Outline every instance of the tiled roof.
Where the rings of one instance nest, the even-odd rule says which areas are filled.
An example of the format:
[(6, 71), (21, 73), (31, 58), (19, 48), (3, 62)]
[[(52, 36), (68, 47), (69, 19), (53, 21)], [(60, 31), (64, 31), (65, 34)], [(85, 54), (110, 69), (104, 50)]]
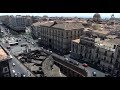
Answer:
[(84, 28), (82, 24), (77, 22), (63, 22), (65, 23), (60, 23), (56, 24), (52, 27), (57, 28), (68, 30), (79, 29)]
[(79, 29), (84, 28), (84, 26), (79, 22), (66, 22), (52, 21), (48, 21), (46, 22), (37, 22), (32, 25), (37, 26), (45, 26), (57, 28), (68, 30)]
[(104, 30), (93, 30), (93, 32), (100, 34), (104, 34), (105, 35), (110, 33), (110, 31)]
[(31, 24), (34, 26), (40, 26), (41, 22), (37, 22), (35, 23)]
[(54, 24), (54, 22), (52, 21), (46, 21), (44, 22), (39, 22), (33, 23), (33, 26), (41, 26), (39, 25), (46, 26), (50, 26)]
[(0, 60), (6, 59), (7, 57), (7, 55), (4, 50), (0, 47)]
[(116, 38), (117, 39), (111, 39), (106, 42), (108, 42), (114, 44), (120, 44), (120, 39)]

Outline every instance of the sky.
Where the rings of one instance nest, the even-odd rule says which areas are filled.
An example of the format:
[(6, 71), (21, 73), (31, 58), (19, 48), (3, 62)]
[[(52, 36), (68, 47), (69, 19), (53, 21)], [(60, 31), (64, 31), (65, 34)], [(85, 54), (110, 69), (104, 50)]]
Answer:
[[(75, 16), (80, 17), (89, 17), (87, 18), (92, 17), (94, 17), (92, 16), (96, 13), (0, 13), (0, 17), (2, 15), (24, 15), (37, 16), (41, 16), (46, 15), (50, 17), (53, 16), (57, 16), (60, 17), (58, 16), (71, 17), (77, 17)], [(102, 18), (110, 18), (112, 14), (115, 14), (113, 15), (117, 18), (120, 18), (120, 13), (99, 13), (100, 14)]]

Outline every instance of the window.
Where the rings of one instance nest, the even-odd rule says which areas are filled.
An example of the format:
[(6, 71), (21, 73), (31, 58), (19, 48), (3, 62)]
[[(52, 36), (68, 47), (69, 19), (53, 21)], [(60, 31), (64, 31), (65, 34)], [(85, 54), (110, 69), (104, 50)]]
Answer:
[(107, 56), (107, 51), (105, 51), (104, 55)]
[(51, 30), (49, 30), (49, 34), (51, 37)]
[(113, 59), (111, 58), (110, 64), (112, 64)]
[(91, 59), (91, 55), (90, 54), (88, 58)]
[(73, 45), (72, 49), (73, 47), (73, 53), (74, 51), (74, 43)]
[(97, 47), (96, 53), (100, 52), (99, 51), (99, 49)]
[(83, 48), (83, 46), (81, 46), (81, 51)]
[(106, 57), (105, 56), (103, 60), (106, 61)]
[(68, 36), (68, 32), (66, 32), (66, 36)]
[(58, 36), (60, 36), (60, 31), (58, 31)]
[(63, 32), (61, 32), (61, 36), (63, 36)]
[(89, 53), (93, 52), (91, 51), (90, 49)]
[(114, 45), (114, 50), (116, 47), (116, 45)]
[(71, 34), (72, 36), (72, 32), (71, 30)]
[(98, 54), (97, 53), (96, 58), (98, 58)]
[(53, 31), (53, 36), (54, 34), (54, 29)]
[(74, 35), (76, 35), (76, 31), (74, 31)]
[(46, 33), (48, 36), (48, 29), (46, 29)]
[(57, 32), (55, 29), (55, 34), (56, 36)]
[(7, 73), (9, 71), (8, 68), (9, 67), (4, 67), (3, 69), (3, 73)]
[(114, 53), (112, 53), (111, 56), (111, 58), (114, 58)]
[(87, 57), (87, 53), (85, 53), (85, 59)]

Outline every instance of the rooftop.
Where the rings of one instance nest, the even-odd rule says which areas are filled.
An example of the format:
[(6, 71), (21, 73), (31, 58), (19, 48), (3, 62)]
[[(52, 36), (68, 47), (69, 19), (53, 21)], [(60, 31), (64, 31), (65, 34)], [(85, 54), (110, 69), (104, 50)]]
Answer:
[(37, 26), (46, 26), (51, 27), (58, 28), (62, 29), (67, 30), (80, 29), (85, 27), (79, 22), (67, 22), (53, 21), (47, 21), (45, 22), (37, 22), (32, 25)]
[(120, 39), (116, 38), (114, 39), (109, 39), (107, 42), (114, 44), (120, 44)]
[(54, 21), (47, 21), (43, 22), (39, 22), (33, 23), (33, 26), (41, 26), (39, 25), (46, 26), (50, 26), (54, 24)]
[(7, 54), (2, 48), (0, 45), (0, 61), (1, 61), (7, 58), (8, 55)]
[(104, 48), (108, 50), (115, 51), (114, 45), (116, 45), (120, 44), (120, 39), (116, 39), (118, 38), (114, 39), (107, 39), (103, 40), (98, 43), (96, 43), (97, 46), (103, 48)]
[(84, 28), (84, 26), (79, 22), (62, 22), (64, 23), (59, 23), (54, 25), (53, 27), (67, 30), (71, 30)]
[(99, 34), (103, 34), (106, 35), (110, 33), (110, 31), (104, 30), (94, 30), (92, 31)]
[(109, 36), (105, 36), (110, 39), (114, 39), (118, 37), (115, 35), (107, 35)]
[(76, 43), (80, 43), (80, 39), (74, 39), (76, 40), (71, 40)]

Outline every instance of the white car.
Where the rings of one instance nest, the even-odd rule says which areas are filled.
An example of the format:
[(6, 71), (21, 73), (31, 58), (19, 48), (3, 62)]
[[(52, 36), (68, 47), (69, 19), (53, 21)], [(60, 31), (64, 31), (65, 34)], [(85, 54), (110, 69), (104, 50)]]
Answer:
[(15, 70), (13, 70), (12, 71), (15, 75)]
[(66, 58), (64, 59), (68, 61), (68, 58)]
[(15, 77), (19, 76), (16, 74), (18, 73), (13, 74), (15, 75)]
[(14, 56), (10, 55), (10, 58), (13, 59), (13, 57)]
[(26, 75), (23, 75), (23, 77), (26, 77)]
[(93, 76), (96, 76), (96, 72), (93, 72)]
[(12, 66), (15, 66), (15, 63), (13, 63)]

